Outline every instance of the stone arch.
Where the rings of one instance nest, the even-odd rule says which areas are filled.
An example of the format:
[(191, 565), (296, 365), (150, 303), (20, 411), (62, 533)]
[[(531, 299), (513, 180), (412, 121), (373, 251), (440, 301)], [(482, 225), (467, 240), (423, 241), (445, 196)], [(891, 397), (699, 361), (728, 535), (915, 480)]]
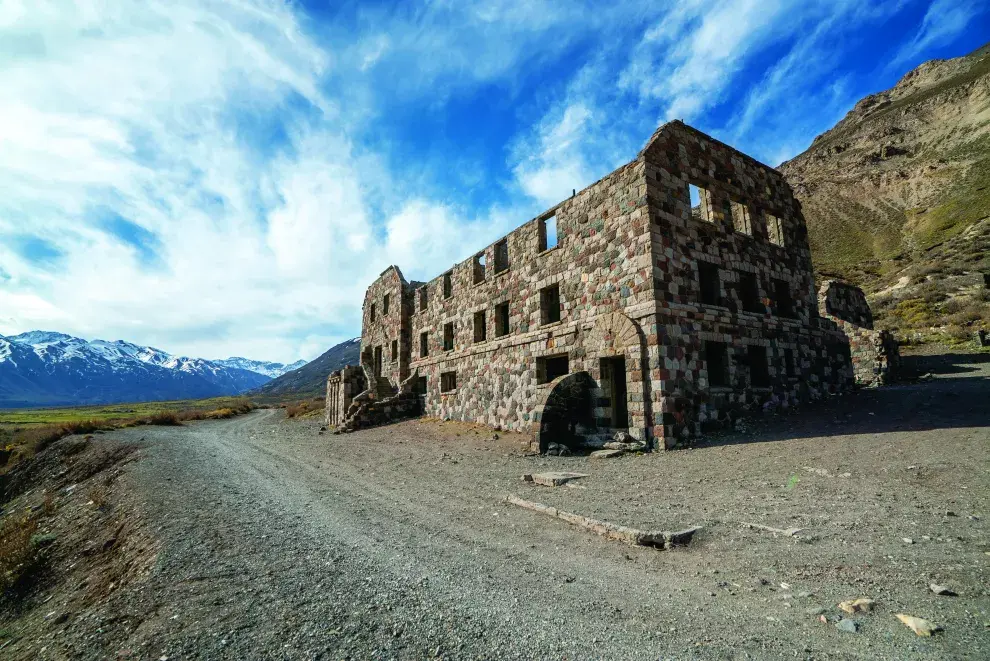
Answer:
[(581, 371), (562, 376), (554, 379), (542, 397), (539, 405), (534, 409), (532, 425), (533, 436), (541, 453), (545, 453), (550, 442), (575, 448), (584, 442), (579, 430), (582, 426), (590, 428), (594, 426), (593, 407), (593, 392), (595, 381), (588, 372)]
[(616, 355), (623, 354), (627, 351), (638, 351), (640, 347), (640, 338), (637, 326), (628, 316), (621, 312), (615, 311), (597, 316), (585, 348), (603, 355)]

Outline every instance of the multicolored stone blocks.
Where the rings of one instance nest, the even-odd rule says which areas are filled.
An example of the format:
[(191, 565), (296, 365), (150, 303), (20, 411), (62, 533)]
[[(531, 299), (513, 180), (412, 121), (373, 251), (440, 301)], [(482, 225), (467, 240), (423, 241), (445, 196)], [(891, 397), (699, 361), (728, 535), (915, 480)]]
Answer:
[(362, 336), (362, 366), (370, 376), (367, 398), (389, 399), (404, 391), (418, 394), (425, 414), (540, 435), (542, 410), (561, 376), (585, 371), (595, 385), (593, 437), (622, 430), (661, 449), (692, 442), (707, 426), (725, 423), (747, 408), (787, 406), (850, 387), (854, 383), (849, 340), (834, 321), (819, 316), (806, 228), (799, 204), (779, 172), (678, 121), (660, 126), (637, 158), (428, 282), (406, 282), (397, 266), (389, 267), (366, 291)]

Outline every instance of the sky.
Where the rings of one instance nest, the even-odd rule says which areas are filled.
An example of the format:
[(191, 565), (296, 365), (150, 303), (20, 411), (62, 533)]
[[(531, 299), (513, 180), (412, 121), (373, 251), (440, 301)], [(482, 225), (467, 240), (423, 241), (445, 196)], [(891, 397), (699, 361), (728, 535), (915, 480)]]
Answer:
[(0, 336), (38, 329), (109, 340), (122, 339), (188, 356), (219, 358), (235, 355), (286, 362), (313, 358), (340, 341), (359, 335), (364, 289), (388, 264), (397, 264), (408, 279), (427, 280), (633, 158), (659, 124), (678, 118), (773, 166), (798, 154), (864, 96), (890, 87), (906, 72), (926, 60), (964, 55), (990, 40), (990, 4), (977, 0), (751, 0), (659, 2), (491, 1), (378, 2), (253, 0), (100, 1), (0, 0)]

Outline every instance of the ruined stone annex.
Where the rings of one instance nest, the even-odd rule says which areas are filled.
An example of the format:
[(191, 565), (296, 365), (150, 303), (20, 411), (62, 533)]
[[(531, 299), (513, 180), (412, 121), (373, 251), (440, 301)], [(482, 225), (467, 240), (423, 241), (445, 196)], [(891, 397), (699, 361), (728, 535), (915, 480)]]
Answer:
[(368, 287), (363, 305), (360, 365), (331, 374), (327, 386), (327, 423), (340, 432), (418, 414), (531, 433), (543, 450), (550, 442), (597, 447), (621, 431), (657, 450), (689, 444), (708, 428), (732, 422), (747, 410), (784, 408), (887, 378), (896, 361), (896, 347), (887, 333), (873, 330), (870, 310), (860, 289), (835, 280), (816, 285), (801, 206), (778, 171), (676, 120), (659, 127), (635, 159), (528, 222), (427, 282), (407, 281), (398, 266), (390, 266)]

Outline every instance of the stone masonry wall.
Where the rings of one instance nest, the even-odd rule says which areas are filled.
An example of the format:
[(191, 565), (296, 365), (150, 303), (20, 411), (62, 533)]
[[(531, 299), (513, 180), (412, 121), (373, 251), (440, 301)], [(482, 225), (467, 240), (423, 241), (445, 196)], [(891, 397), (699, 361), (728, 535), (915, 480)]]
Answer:
[[(637, 158), (426, 283), (407, 283), (396, 267), (390, 267), (369, 287), (364, 306), (362, 365), (374, 370), (375, 348), (382, 347), (382, 374), (394, 388), (404, 381), (425, 395), (425, 414), (537, 433), (554, 376), (586, 371), (594, 384), (593, 417), (606, 432), (627, 428), (631, 436), (666, 448), (691, 442), (705, 427), (730, 422), (745, 409), (789, 406), (850, 387), (853, 377), (848, 337), (831, 317), (819, 316), (806, 229), (798, 203), (780, 173), (677, 121), (660, 127)], [(559, 320), (548, 319), (543, 289), (559, 289)], [(543, 220), (556, 219), (557, 246), (543, 249)], [(508, 304), (508, 327), (500, 328), (498, 310)], [(452, 323), (453, 346), (444, 348), (444, 329)], [(382, 313), (384, 295), (390, 296), (389, 314)], [(391, 341), (397, 341), (397, 360), (391, 361)], [(692, 204), (690, 186), (697, 186), (697, 203)], [(613, 398), (625, 392), (625, 408)], [(475, 334), (482, 319), (486, 332)]]
[(336, 426), (343, 423), (354, 398), (367, 387), (363, 367), (350, 365), (330, 374), (327, 381), (326, 406), (326, 414), (325, 421), (328, 426)]
[[(508, 269), (494, 273), (496, 242), (484, 249), (486, 265), (485, 279), (474, 284), (474, 257), (452, 266), (452, 296), (444, 298), (442, 274), (426, 283), (427, 307), (421, 311), (417, 305), (412, 316), (413, 350), (410, 367), (426, 378), (426, 414), (439, 417), (475, 421), (514, 430), (528, 430), (536, 422), (532, 415), (551, 385), (538, 383), (538, 360), (546, 356), (567, 355), (571, 372), (585, 370), (597, 378), (603, 350), (615, 356), (615, 348), (588, 345), (597, 317), (618, 310), (642, 324), (650, 324), (654, 310), (651, 280), (643, 163), (630, 163), (504, 237), (508, 244)], [(626, 353), (631, 433), (643, 438), (647, 431), (641, 349), (639, 342)], [(541, 323), (541, 289), (557, 284), (560, 295), (560, 321)], [(540, 248), (540, 220), (555, 215), (558, 245), (541, 252)], [(509, 327), (506, 336), (496, 337), (496, 305), (509, 304)], [(485, 341), (475, 342), (474, 323), (478, 311), (485, 315), (487, 334)], [(456, 390), (441, 393), (441, 373), (456, 371)], [(453, 322), (454, 344), (450, 351), (443, 350), (443, 327)], [(418, 339), (423, 332), (428, 334), (428, 355), (421, 353)]]
[[(688, 441), (712, 423), (730, 421), (737, 411), (765, 406), (788, 406), (848, 387), (852, 381), (844, 338), (832, 324), (822, 324), (817, 314), (810, 250), (800, 207), (780, 173), (677, 121), (660, 128), (644, 151), (651, 219), (655, 290), (659, 313), (658, 356), (651, 355), (651, 369), (660, 386), (655, 389), (656, 437), (669, 447)], [(725, 344), (726, 384), (712, 385), (704, 351), (708, 342)], [(708, 264), (718, 275), (718, 302), (702, 302), (700, 267)], [(763, 383), (758, 383), (750, 366), (752, 350), (765, 365)], [(757, 293), (745, 306), (741, 280), (748, 277), (756, 285)], [(688, 185), (700, 188), (701, 208), (692, 214)], [(786, 287), (787, 295), (779, 297), (774, 285)], [(770, 223), (779, 232), (771, 239)], [(745, 223), (740, 223), (740, 211), (746, 214)]]
[(822, 317), (832, 321), (848, 339), (856, 384), (864, 385), (884, 384), (896, 380), (900, 363), (899, 349), (896, 341), (888, 331), (874, 330), (872, 313), (862, 290), (854, 285), (836, 280), (828, 280), (822, 283), (818, 293), (818, 304)]

